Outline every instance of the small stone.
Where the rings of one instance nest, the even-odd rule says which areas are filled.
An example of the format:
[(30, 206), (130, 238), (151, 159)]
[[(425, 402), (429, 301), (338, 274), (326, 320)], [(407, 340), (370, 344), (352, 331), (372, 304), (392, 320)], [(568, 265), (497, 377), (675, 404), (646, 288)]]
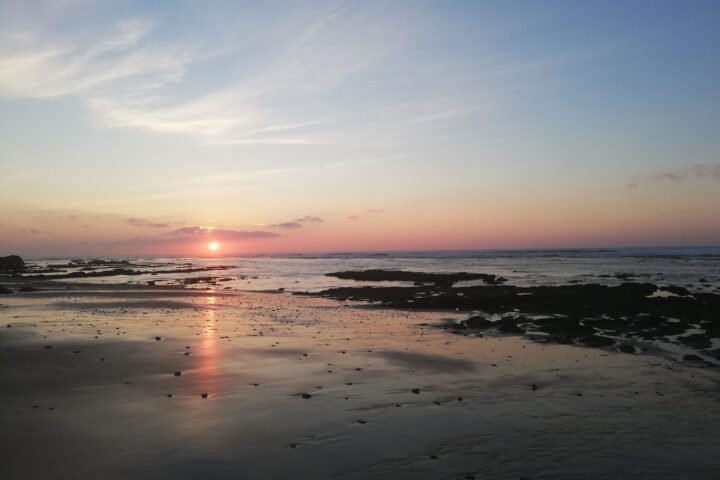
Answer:
[(208, 393), (203, 393), (202, 392), (201, 397), (205, 399), (206, 398), (208, 398)]
[(418, 388), (414, 388), (410, 391), (414, 394), (418, 394), (420, 393), (420, 389)]
[(182, 374), (182, 372), (180, 371), (175, 371), (174, 374), (174, 376), (181, 376)]
[(312, 395), (308, 393), (302, 393), (301, 395), (303, 399), (308, 399), (312, 398)]

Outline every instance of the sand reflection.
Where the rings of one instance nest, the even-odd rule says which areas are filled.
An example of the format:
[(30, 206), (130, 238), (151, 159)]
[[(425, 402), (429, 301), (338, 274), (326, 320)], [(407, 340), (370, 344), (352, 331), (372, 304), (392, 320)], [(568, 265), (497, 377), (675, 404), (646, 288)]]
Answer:
[(217, 333), (217, 312), (215, 308), (217, 304), (217, 298), (214, 296), (209, 296), (204, 298), (207, 308), (203, 311), (204, 318), (204, 323), (202, 329), (201, 337), (196, 354), (198, 357), (198, 362), (196, 372), (198, 375), (198, 386), (201, 390), (201, 393), (207, 393), (209, 398), (217, 394), (220, 371), (219, 367), (220, 355)]

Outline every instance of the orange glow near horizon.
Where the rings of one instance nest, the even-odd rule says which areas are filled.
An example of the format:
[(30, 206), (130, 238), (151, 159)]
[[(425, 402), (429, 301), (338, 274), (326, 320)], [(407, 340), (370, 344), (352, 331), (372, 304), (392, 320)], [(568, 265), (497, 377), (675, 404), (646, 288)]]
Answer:
[(219, 249), (219, 245), (218, 242), (213, 241), (208, 244), (208, 246), (209, 250), (214, 252), (218, 250)]

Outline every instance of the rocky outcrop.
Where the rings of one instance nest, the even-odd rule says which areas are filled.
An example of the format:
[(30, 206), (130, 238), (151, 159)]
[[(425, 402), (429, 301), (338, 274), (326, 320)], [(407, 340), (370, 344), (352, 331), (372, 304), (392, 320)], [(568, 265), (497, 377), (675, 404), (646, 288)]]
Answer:
[(20, 256), (16, 255), (8, 255), (10, 256), (0, 257), (0, 273), (18, 273), (22, 272), (25, 268), (25, 262)]

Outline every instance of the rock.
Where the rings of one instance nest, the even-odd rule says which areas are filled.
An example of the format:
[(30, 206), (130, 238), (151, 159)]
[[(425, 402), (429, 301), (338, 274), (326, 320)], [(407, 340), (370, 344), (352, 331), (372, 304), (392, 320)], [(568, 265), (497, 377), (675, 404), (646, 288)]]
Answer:
[(604, 347), (613, 345), (615, 343), (612, 339), (595, 335), (587, 335), (577, 339), (578, 342), (586, 346), (593, 347)]
[(634, 354), (636, 353), (635, 347), (631, 345), (627, 344), (621, 344), (617, 346), (617, 350), (623, 353)]
[(412, 282), (416, 286), (420, 286), (426, 284), (431, 284), (449, 286), (460, 281), (477, 280), (493, 285), (505, 282), (507, 279), (491, 274), (462, 272), (452, 273), (435, 273), (417, 272), (393, 270), (372, 269), (360, 271), (346, 271), (329, 273), (325, 275), (342, 279), (373, 282), (378, 281), (391, 281)]
[(307, 393), (302, 393), (301, 396), (303, 399), (308, 399), (312, 398), (312, 395)]
[(464, 321), (460, 324), (464, 328), (484, 330), (494, 327), (494, 322), (487, 319), (481, 316), (473, 316)]
[(22, 293), (27, 292), (36, 292), (37, 290), (36, 288), (29, 286), (22, 286), (18, 291)]
[(181, 376), (182, 374), (182, 372), (180, 371), (175, 371), (174, 374), (174, 376)]
[(505, 333), (512, 333), (521, 334), (526, 332), (523, 328), (519, 327), (516, 320), (510, 317), (505, 317), (500, 320), (496, 322), (494, 322), (498, 331)]
[(700, 356), (692, 354), (687, 354), (689, 355), (684, 355), (683, 360), (686, 361), (702, 363), (704, 361)]
[(8, 255), (10, 256), (0, 257), (0, 272), (5, 273), (9, 273), (13, 274), (22, 272), (25, 268), (25, 262), (20, 256), (16, 255)]
[(201, 397), (205, 399), (208, 398), (208, 393), (203, 393), (202, 392)]
[(414, 394), (418, 394), (420, 393), (420, 389), (418, 388), (414, 388), (410, 391)]
[(670, 286), (663, 287), (663, 290), (667, 291), (676, 295), (683, 296), (688, 296), (692, 294), (686, 289), (686, 288), (678, 286), (672, 285), (668, 285)]

